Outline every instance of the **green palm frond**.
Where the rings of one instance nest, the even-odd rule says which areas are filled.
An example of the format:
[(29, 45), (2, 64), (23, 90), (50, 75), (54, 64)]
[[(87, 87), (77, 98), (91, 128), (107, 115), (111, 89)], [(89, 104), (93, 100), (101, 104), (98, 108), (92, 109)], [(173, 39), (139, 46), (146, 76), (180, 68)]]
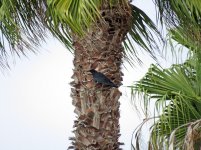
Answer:
[[(98, 19), (102, 19), (100, 10), (103, 3), (108, 3), (108, 1), (102, 0), (103, 1), (97, 0), (92, 0), (88, 1), (82, 0), (49, 0), (47, 4), (48, 8), (46, 13), (47, 17), (46, 19), (47, 23), (47, 26), (54, 36), (56, 36), (69, 50), (73, 50), (72, 44), (72, 34), (76, 35), (77, 36), (83, 36), (88, 30), (92, 24), (96, 24), (96, 23)], [(126, 0), (110, 0), (109, 2), (111, 6), (111, 7), (117, 3), (122, 3), (123, 5), (127, 5), (128, 1)]]
[(99, 12), (98, 8), (100, 7), (101, 1), (97, 0), (86, 1), (82, 0), (49, 0), (47, 4), (48, 4), (48, 14), (49, 18), (46, 18), (51, 22), (49, 23), (54, 23), (54, 27), (58, 27), (61, 24), (65, 24), (69, 26), (66, 31), (70, 28), (73, 32), (79, 34), (77, 35), (82, 35), (85, 30), (89, 27), (91, 23), (95, 21), (98, 16), (99, 18)]
[(0, 32), (1, 30), (0, 47), (1, 51), (0, 56), (0, 65), (4, 68), (7, 64), (7, 57), (12, 54), (16, 53), (18, 55), (22, 54), (26, 54), (26, 51), (30, 50), (34, 50), (34, 47), (39, 46), (40, 42), (44, 40), (45, 34), (45, 28), (42, 24), (42, 19), (40, 18), (44, 18), (45, 11), (44, 8), (45, 2), (41, 1), (36, 1), (18, 0), (20, 1), (12, 0), (2, 0), (0, 3)]
[(172, 99), (170, 103), (164, 109), (161, 116), (160, 117), (153, 126), (152, 128), (151, 139), (152, 146), (159, 149), (161, 148), (157, 145), (166, 145), (162, 147), (165, 148), (166, 146), (166, 148), (170, 147), (171, 139), (172, 141), (171, 136), (174, 131), (174, 149), (179, 147), (182, 148), (184, 143), (184, 138), (186, 134), (187, 128), (188, 127), (184, 125), (196, 120), (200, 118), (201, 116), (198, 112), (195, 104), (192, 100), (186, 99), (181, 98), (183, 97), (175, 97), (175, 99)]
[[(201, 47), (200, 42), (201, 44), (201, 2), (198, 0), (176, 0), (178, 1), (172, 0), (155, 0), (156, 3), (159, 9), (158, 10), (158, 14), (162, 23), (164, 22), (167, 26), (168, 30), (169, 30), (171, 35), (173, 34), (173, 38), (175, 39), (175, 34), (179, 35), (183, 40), (183, 43), (185, 47), (186, 43), (191, 43), (191, 47), (192, 45), (196, 51), (197, 52)], [(177, 38), (176, 41), (178, 40)]]
[[(106, 2), (97, 0), (87, 1), (81, 0), (75, 1), (71, 0), (67, 1), (56, 0), (48, 1), (48, 8), (47, 15), (49, 16), (47, 19), (49, 28), (53, 33), (57, 37), (69, 48), (72, 49), (72, 38), (71, 36), (72, 32), (79, 36), (85, 35), (83, 34), (88, 31), (88, 29), (92, 23), (96, 23), (97, 19), (101, 19), (101, 11), (100, 13), (101, 5)], [(126, 39), (124, 42), (124, 46), (126, 50), (124, 55), (131, 64), (134, 59), (132, 58), (137, 58), (139, 61), (137, 53), (138, 49), (133, 46), (133, 41), (134, 42), (153, 56), (154, 56), (154, 49), (158, 49), (158, 41), (162, 42), (162, 38), (157, 28), (150, 18), (140, 9), (130, 4), (132, 11), (132, 21), (131, 28), (128, 35), (126, 35)], [(118, 3), (122, 4), (122, 8), (130, 3), (126, 0), (110, 0), (112, 6)], [(120, 8), (119, 11), (123, 11)]]
[[(196, 124), (196, 132), (200, 135), (200, 120), (198, 124), (197, 122), (201, 117), (201, 53), (201, 15), (201, 2), (198, 0), (180, 0), (176, 1), (172, 0), (155, 0), (155, 1), (159, 8), (160, 21), (165, 23), (169, 32), (170, 38), (188, 49), (189, 49), (189, 59), (184, 64), (174, 65), (170, 68), (166, 69), (161, 68), (153, 64), (150, 68), (143, 79), (142, 79), (134, 85), (132, 90), (136, 96), (141, 95), (144, 97), (142, 102), (146, 115), (152, 100), (155, 104), (155, 111), (154, 115), (161, 115), (157, 117), (151, 129), (151, 135), (149, 143), (149, 149), (184, 149), (185, 145), (187, 145), (185, 139), (192, 135), (189, 130), (190, 126)], [(192, 143), (192, 138), (190, 143), (194, 146)]]
[(128, 5), (128, 0), (108, 0), (110, 1), (104, 0), (88, 0), (90, 1), (82, 0), (48, 0), (47, 3), (48, 7), (47, 14), (49, 23), (54, 25), (54, 27), (59, 27), (59, 25), (68, 25), (69, 28), (65, 30), (68, 34), (68, 29), (69, 29), (74, 33), (78, 35), (83, 35), (87, 30), (90, 27), (91, 23), (95, 23), (98, 19), (100, 19), (101, 14), (100, 10), (103, 5), (101, 4), (105, 4), (109, 3), (111, 8), (112, 7), (117, 4), (122, 4), (122, 8), (124, 5)]
[[(1, 33), (0, 45), (1, 51), (0, 64), (1, 66), (6, 65), (7, 57), (14, 53), (20, 56), (20, 54), (26, 54), (26, 50), (30, 50), (34, 51), (36, 47), (43, 41), (45, 37), (46, 29), (50, 30), (58, 39), (64, 43), (69, 50), (72, 50), (72, 33), (75, 35), (80, 36), (84, 35), (88, 30), (92, 23), (96, 23), (98, 19), (101, 19), (101, 7), (103, 7), (102, 3), (103, 4), (109, 2), (106, 0), (92, 0), (88, 1), (84, 0), (50, 0), (46, 1), (42, 0), (38, 1), (18, 0), (20, 1), (12, 0), (4, 0), (0, 2), (0, 15), (1, 23), (0, 27)], [(138, 8), (134, 6), (130, 5), (128, 0), (110, 0), (109, 3), (110, 3), (109, 7), (113, 8), (112, 7), (117, 4), (122, 7), (119, 7), (119, 11), (123, 11), (125, 6), (126, 7), (130, 6), (132, 10), (132, 14), (133, 18), (132, 20), (131, 29), (126, 37), (126, 41), (124, 42), (124, 46), (126, 49), (125, 54), (125, 58), (128, 58), (128, 61), (132, 62), (134, 59), (132, 58), (138, 58), (137, 52), (138, 50), (133, 46), (133, 42), (137, 43), (141, 48), (145, 50), (154, 55), (153, 49), (157, 49), (157, 45), (154, 37), (159, 37), (160, 35), (155, 25), (143, 11)], [(7, 51), (9, 48), (11, 52)]]
[(144, 95), (144, 109), (147, 109), (151, 101), (155, 101), (155, 109), (157, 113), (161, 114), (152, 127), (152, 131), (150, 140), (152, 148), (157, 149), (161, 149), (161, 147), (169, 147), (171, 133), (175, 130), (174, 136), (176, 137), (174, 142), (176, 148), (182, 148), (184, 141), (183, 142), (187, 130), (187, 126), (184, 127), (183, 125), (194, 121), (201, 118), (201, 110), (200, 112), (201, 104), (201, 94), (199, 89), (200, 87), (200, 80), (198, 80), (196, 69), (196, 65), (194, 61), (187, 61), (186, 63), (179, 65), (174, 65), (168, 69), (162, 69), (155, 65), (152, 65), (147, 73), (143, 79), (142, 79), (133, 86), (133, 90), (136, 91), (136, 95), (140, 94)]
[(126, 39), (124, 42), (124, 46), (126, 50), (126, 56), (127, 56), (132, 60), (134, 55), (136, 59), (137, 57), (138, 59), (137, 51), (139, 51), (135, 46), (134, 48), (134, 43), (144, 50), (148, 52), (152, 57), (156, 59), (155, 56), (155, 52), (153, 51), (159, 50), (158, 45), (160, 42), (164, 42), (162, 41), (162, 37), (156, 26), (150, 18), (140, 9), (133, 5), (130, 5), (132, 10), (132, 21), (131, 28), (129, 32), (126, 37)]
[(178, 26), (178, 24), (184, 23), (184, 22), (188, 24), (195, 23), (201, 24), (200, 20), (201, 8), (201, 2), (198, 0), (176, 0), (178, 1), (170, 0), (155, 0), (156, 3), (159, 9), (158, 11), (160, 19), (163, 23), (164, 20), (166, 24), (170, 27), (174, 27)]

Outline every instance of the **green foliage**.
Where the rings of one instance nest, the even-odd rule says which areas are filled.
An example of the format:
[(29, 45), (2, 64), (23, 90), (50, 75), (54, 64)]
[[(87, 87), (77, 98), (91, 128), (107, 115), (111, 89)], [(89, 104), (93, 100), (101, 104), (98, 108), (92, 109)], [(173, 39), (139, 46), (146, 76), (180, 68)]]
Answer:
[[(108, 3), (108, 0), (88, 0), (90, 1), (82, 0), (41, 0), (37, 1), (35, 0), (31, 1), (25, 0), (2, 0), (0, 3), (0, 18), (1, 22), (0, 29), (2, 35), (0, 41), (1, 54), (0, 61), (0, 65), (3, 67), (6, 63), (7, 57), (16, 52), (20, 57), (20, 54), (25, 54), (27, 50), (36, 50), (35, 48), (40, 45), (41, 41), (43, 41), (46, 35), (45, 34), (47, 29), (64, 44), (65, 44), (68, 49), (72, 51), (73, 50), (72, 43), (72, 35), (83, 36), (87, 32), (90, 27), (91, 23), (96, 23), (98, 19), (101, 19), (101, 13), (100, 11), (103, 3)], [(149, 52), (153, 57), (154, 55), (153, 49), (158, 47), (153, 36), (157, 37), (161, 36), (154, 24), (145, 13), (138, 8), (134, 6), (130, 5), (132, 12), (132, 24), (131, 29), (126, 37), (126, 41), (124, 42), (125, 52), (125, 57), (132, 65), (134, 58), (138, 59), (137, 50), (133, 45), (133, 41), (138, 44), (142, 48)], [(109, 0), (110, 5), (111, 9), (115, 4), (120, 4), (122, 7), (122, 11), (124, 7), (129, 6), (129, 1), (125, 0)], [(7, 51), (11, 49), (11, 52)]]
[(141, 48), (150, 54), (155, 59), (156, 59), (154, 50), (159, 50), (157, 41), (158, 42), (162, 42), (162, 38), (161, 35), (156, 26), (150, 18), (140, 9), (133, 5), (130, 5), (132, 10), (132, 21), (131, 28), (126, 36), (126, 39), (123, 44), (125, 44), (124, 45), (126, 52), (125, 52), (129, 62), (132, 64), (133, 58), (134, 58), (140, 62), (140, 60), (137, 53), (139, 51), (134, 47), (134, 43), (135, 43)]
[[(182, 46), (186, 47), (189, 51), (189, 57), (184, 64), (178, 64), (166, 69), (161, 68), (155, 65), (152, 65), (144, 77), (132, 87), (133, 95), (143, 95), (143, 103), (146, 114), (152, 101), (155, 103), (154, 108), (155, 111), (154, 116), (155, 120), (153, 125), (151, 128), (151, 136), (149, 142), (149, 149), (193, 149), (196, 144), (200, 145), (200, 129), (201, 107), (201, 35), (201, 4), (200, 0), (155, 0), (158, 7), (158, 14), (160, 21), (166, 25), (170, 36), (170, 41), (175, 41)], [(136, 135), (137, 142), (139, 142), (139, 130)], [(139, 144), (135, 147), (140, 150)]]
[[(27, 53), (26, 52), (26, 50), (34, 50), (34, 47), (39, 45), (40, 41), (44, 39), (45, 35), (45, 29), (43, 25), (42, 24), (42, 20), (40, 19), (44, 17), (44, 16), (43, 1), (32, 0), (30, 4), (30, 1), (22, 0), (24, 1), (18, 0), (20, 1), (12, 0), (2, 0), (0, 3), (0, 31), (1, 29), (0, 47), (1, 51), (0, 56), (0, 63), (1, 67), (6, 67), (7, 63), (7, 58), (10, 54), (17, 53), (18, 55)], [(10, 53), (6, 50), (9, 49), (12, 51)]]
[(136, 95), (142, 94), (144, 98), (145, 109), (147, 109), (151, 101), (155, 102), (156, 112), (157, 110), (156, 116), (160, 114), (158, 119), (157, 119), (152, 127), (151, 136), (150, 142), (151, 142), (150, 148), (157, 149), (165, 148), (169, 148), (171, 139), (170, 136), (175, 130), (174, 141), (175, 147), (183, 149), (182, 148), (187, 129), (187, 126), (183, 126), (200, 118), (201, 118), (201, 99), (200, 86), (201, 82), (197, 78), (197, 71), (194, 62), (187, 62), (180, 65), (174, 65), (168, 69), (162, 69), (155, 65), (152, 65), (149, 70), (146, 74), (145, 77), (138, 82), (132, 87)]
[[(83, 36), (85, 32), (87, 32), (91, 25), (96, 23), (97, 19), (101, 19), (100, 10), (101, 4), (107, 2), (103, 0), (101, 1), (97, 0), (87, 1), (82, 0), (74, 1), (73, 0), (65, 1), (52, 0), (48, 2), (48, 9), (47, 13), (48, 17), (48, 26), (52, 33), (64, 43), (69, 49), (73, 49), (72, 46), (72, 39), (71, 34), (75, 34), (79, 36)], [(155, 25), (152, 21), (143, 11), (136, 7), (130, 4), (132, 11), (132, 21), (131, 28), (128, 35), (127, 34), (124, 42), (125, 52), (125, 58), (130, 62), (128, 63), (133, 64), (134, 58), (139, 61), (137, 53), (137, 49), (133, 45), (133, 41), (137, 44), (142, 48), (148, 52), (154, 57), (153, 49), (158, 49), (157, 42), (153, 35), (157, 35), (155, 37), (160, 37), (157, 39), (162, 40), (161, 36)], [(122, 3), (122, 9), (125, 5), (129, 5), (127, 0), (111, 0), (110, 3), (111, 7), (118, 3)], [(118, 10), (121, 11), (123, 10)]]
[(48, 0), (48, 10), (50, 14), (48, 15), (51, 19), (54, 23), (55, 27), (57, 27), (60, 23), (67, 24), (73, 32), (78, 34), (82, 35), (83, 31), (85, 31), (87, 27), (88, 28), (92, 21), (95, 21), (96, 17), (99, 17), (99, 13), (98, 8), (100, 7), (101, 1), (99, 0), (91, 0), (87, 1), (83, 0)]
[(90, 26), (92, 22), (95, 22), (100, 16), (98, 7), (99, 9), (101, 2), (100, 0), (92, 0), (88, 1), (82, 0), (48, 0), (47, 3), (47, 9), (46, 14), (47, 18), (47, 26), (49, 29), (53, 34), (55, 36), (61, 41), (62, 41), (69, 50), (73, 50), (72, 43), (72, 34), (75, 34), (79, 36), (83, 36)]
[[(171, 32), (175, 32), (181, 36), (185, 41), (189, 41), (186, 43), (193, 43), (194, 47), (199, 46), (200, 48), (201, 36), (201, 8), (201, 2), (198, 0), (176, 0), (178, 1), (172, 0), (155, 0), (159, 8), (158, 15), (159, 16), (162, 23), (164, 22), (167, 26), (168, 30), (171, 30)], [(176, 41), (179, 40), (174, 37), (173, 37)]]

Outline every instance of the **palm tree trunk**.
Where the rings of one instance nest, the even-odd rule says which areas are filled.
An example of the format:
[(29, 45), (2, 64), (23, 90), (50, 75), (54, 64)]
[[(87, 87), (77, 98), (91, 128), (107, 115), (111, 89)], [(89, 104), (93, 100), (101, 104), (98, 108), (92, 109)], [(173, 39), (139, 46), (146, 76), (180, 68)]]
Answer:
[(130, 17), (131, 15), (129, 6), (121, 3), (117, 5), (110, 7), (107, 0), (101, 5), (101, 14), (103, 18), (98, 20), (96, 24), (93, 24), (88, 32), (81, 38), (73, 35), (73, 38), (75, 50), (74, 67), (73, 82), (70, 83), (73, 86), (71, 95), (73, 99), (73, 104), (75, 107), (75, 112), (77, 115), (77, 120), (74, 121), (74, 131), (75, 137), (71, 138), (73, 146), (70, 146), (69, 149), (82, 150), (119, 150), (121, 143), (117, 141), (120, 135), (119, 119), (120, 115), (119, 110), (120, 103), (119, 100), (121, 93), (117, 88), (105, 86), (95, 83), (89, 70), (94, 69), (104, 74), (113, 81), (117, 86), (121, 83), (123, 75), (121, 71), (121, 67), (123, 55), (123, 47), (121, 43), (124, 39), (124, 37), (130, 28)]

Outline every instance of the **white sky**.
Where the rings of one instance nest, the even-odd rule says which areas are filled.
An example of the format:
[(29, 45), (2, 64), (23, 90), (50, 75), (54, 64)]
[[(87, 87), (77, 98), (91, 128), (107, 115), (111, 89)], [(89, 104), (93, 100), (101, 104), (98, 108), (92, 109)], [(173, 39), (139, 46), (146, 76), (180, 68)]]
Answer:
[[(28, 60), (26, 57), (19, 60), (9, 73), (5, 75), (0, 74), (0, 150), (66, 150), (69, 145), (69, 141), (68, 138), (73, 135), (71, 132), (72, 131), (73, 121), (75, 118), (73, 112), (74, 108), (71, 103), (70, 92), (70, 84), (73, 66), (72, 62), (73, 58), (72, 54), (56, 40), (50, 38), (40, 49), (40, 54), (36, 55), (30, 55)], [(138, 117), (130, 101), (130, 91), (125, 89), (125, 87), (120, 87), (123, 94), (120, 100), (121, 104), (120, 112), (121, 112), (120, 124), (122, 137), (120, 137), (120, 141), (125, 143), (124, 150), (130, 149), (130, 144), (132, 132), (140, 122)], [(142, 59), (146, 66), (142, 67), (137, 67), (133, 69), (128, 66), (128, 70), (123, 69), (124, 75), (124, 85), (130, 85), (133, 81), (137, 81), (143, 76), (151, 62), (150, 58), (144, 56)], [(139, 6), (151, 17), (155, 20), (155, 12), (151, 0), (138, 0), (133, 2), (138, 6)]]

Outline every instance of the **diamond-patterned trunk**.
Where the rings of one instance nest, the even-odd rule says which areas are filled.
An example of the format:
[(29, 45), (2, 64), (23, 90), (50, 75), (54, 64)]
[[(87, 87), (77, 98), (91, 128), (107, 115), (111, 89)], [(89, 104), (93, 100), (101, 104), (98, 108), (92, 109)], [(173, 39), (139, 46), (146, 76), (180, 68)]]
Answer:
[(97, 24), (92, 25), (91, 27), (84, 37), (80, 38), (74, 35), (73, 39), (75, 50), (74, 67), (73, 82), (70, 83), (73, 86), (72, 91), (73, 104), (75, 107), (75, 112), (77, 115), (77, 119), (74, 123), (74, 131), (75, 137), (71, 138), (73, 146), (69, 147), (69, 149), (82, 150), (116, 150), (120, 149), (120, 143), (117, 141), (120, 135), (119, 118), (120, 117), (119, 110), (120, 103), (119, 100), (121, 93), (118, 88), (110, 87), (95, 83), (89, 70), (94, 69), (104, 74), (116, 84), (120, 85), (122, 80), (121, 63), (122, 65), (123, 51), (122, 42), (130, 27), (130, 7), (121, 4), (110, 7), (106, 3), (101, 6), (101, 14), (103, 19), (97, 21)]

